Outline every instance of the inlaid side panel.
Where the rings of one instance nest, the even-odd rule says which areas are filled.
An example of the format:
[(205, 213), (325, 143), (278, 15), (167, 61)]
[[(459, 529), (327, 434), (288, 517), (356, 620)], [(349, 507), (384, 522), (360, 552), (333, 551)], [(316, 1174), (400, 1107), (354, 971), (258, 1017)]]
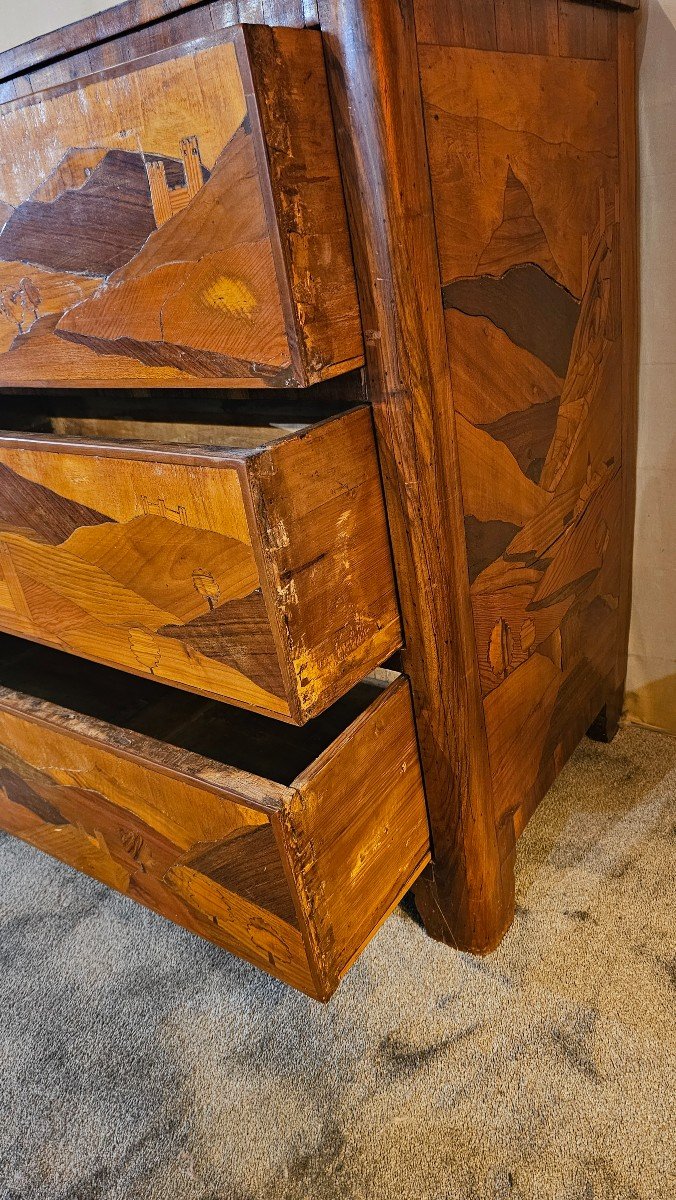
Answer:
[(420, 46), (420, 63), (458, 440), (472, 604), (491, 768), (502, 819), (513, 818), (517, 832), (603, 703), (615, 665), (620, 577), (622, 426), (622, 370), (617, 79), (615, 60), (494, 52), (430, 44)]
[(589, 0), (416, 0), (416, 19), (418, 38), (423, 43), (507, 52), (580, 58), (605, 59), (612, 57), (616, 46), (617, 14), (611, 4)]
[(382, 488), (370, 412), (362, 407), (344, 415), (340, 420), (320, 423), (297, 437), (279, 441), (246, 461), (269, 591), (281, 614), (279, 629), (284, 659), (289, 662), (297, 690), (298, 714), (305, 721), (325, 708), (401, 645), (402, 635)]
[(210, 467), (126, 456), (124, 451), (107, 455), (14, 448), (0, 442), (0, 628), (142, 674), (286, 716), (289, 707), (246, 516), (240, 476), (235, 466)]
[[(230, 951), (241, 956), (306, 991), (316, 992), (299, 924), (272, 823), (284, 789), (269, 785), (269, 811), (239, 803), (220, 790), (191, 785), (187, 780), (147, 770), (146, 766), (111, 752), (105, 745), (60, 731), (50, 719), (48, 724), (6, 710), (17, 705), (13, 695), (0, 694), (0, 825), (9, 832)], [(122, 736), (123, 747), (135, 746), (132, 738), (112, 729), (111, 744)], [(184, 755), (186, 769), (200, 764), (196, 757)], [(42, 705), (46, 717), (53, 715), (52, 706)]]
[(319, 35), (312, 31), (262, 29), (255, 36), (237, 29), (161, 52), (2, 105), (0, 128), (0, 384), (200, 386), (218, 381), (256, 386), (304, 385), (360, 363), (361, 337), (350, 250)]

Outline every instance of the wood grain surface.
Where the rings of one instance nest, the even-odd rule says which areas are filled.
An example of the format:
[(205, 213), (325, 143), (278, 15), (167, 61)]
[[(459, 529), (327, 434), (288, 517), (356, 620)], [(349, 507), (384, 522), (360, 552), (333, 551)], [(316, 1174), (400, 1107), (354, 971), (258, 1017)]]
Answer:
[(383, 472), (404, 631), (403, 665), (411, 680), (434, 850), (434, 867), (421, 882), (417, 896), (429, 930), (465, 948), (483, 952), (497, 944), (513, 913), (513, 873), (500, 859), (469, 592), (455, 428), (422, 111), (412, 6), (384, 0), (325, 0), (320, 11), (354, 250), (365, 337), (366, 365)]
[[(69, 62), (79, 53), (93, 57), (98, 53), (115, 56), (126, 34), (146, 39), (161, 38), (169, 44), (242, 21), (284, 26), (316, 25), (319, 21), (316, 0), (252, 0), (124, 0), (106, 10), (36, 37), (25, 43), (0, 53), (0, 80), (24, 74), (21, 82), (26, 85), (40, 64), (50, 64), (44, 69), (55, 71), (64, 61)], [(508, 21), (519, 27), (531, 22), (537, 26), (546, 22), (539, 12), (554, 9), (559, 0), (522, 0), (513, 13), (507, 13), (505, 0), (494, 0), (494, 19), (490, 8), (485, 2), (478, 7), (485, 21), (503, 25)], [(580, 7), (591, 5), (600, 9), (606, 6), (638, 10), (641, 0), (575, 0)], [(443, 20), (456, 20), (463, 15), (461, 0), (450, 0), (434, 17), (440, 26)], [(471, 6), (476, 0), (464, 0), (471, 21)], [(567, 8), (573, 8), (573, 0), (567, 0)]]
[(0, 385), (199, 386), (227, 383), (257, 387), (303, 386), (351, 369), (362, 361), (361, 333), (342, 190), (333, 135), (320, 36), (316, 31), (246, 27), (227, 30), (5, 103), (0, 124)]
[[(366, 374), (375, 420), (402, 614), (405, 669), (410, 673), (434, 859), (417, 883), (416, 899), (430, 934), (462, 948), (483, 953), (496, 945), (512, 918), (514, 840), (588, 725), (610, 737), (617, 723), (626, 664), (633, 521), (637, 312), (634, 49), (636, 0), (621, 4), (560, 0), (321, 0), (318, 15), (311, 0), (244, 0), (199, 4), (132, 0), (103, 16), (100, 27), (73, 26), (60, 47), (49, 37), (5, 57), (0, 96), (17, 98), (206, 35), (238, 19), (298, 26), (320, 19), (363, 318)], [(253, 538), (260, 570), (283, 592), (288, 571), (301, 589), (304, 570), (263, 517), (268, 503), (279, 504), (293, 527), (293, 494), (261, 460), (247, 460), (248, 514), (258, 514), (261, 539)], [(309, 662), (330, 695), (320, 655), (294, 655), (286, 641), (294, 622), (274, 633), (283, 669)], [(346, 960), (350, 925), (361, 929), (360, 901), (353, 891), (343, 933), (334, 925), (338, 961)], [(257, 120), (276, 122), (283, 90), (266, 77), (266, 104), (257, 104)], [(307, 466), (302, 450), (286, 456), (281, 442), (280, 477)], [(329, 529), (334, 515), (331, 485), (318, 485)], [(272, 192), (286, 177), (284, 157), (268, 171)], [(293, 276), (294, 264), (280, 237), (284, 279)], [(262, 34), (261, 71), (277, 55)], [(329, 764), (316, 772), (343, 795)]]
[(430, 0), (416, 0), (416, 22), (419, 42), (427, 44), (459, 46), (482, 50), (579, 58), (613, 58), (617, 32), (617, 8), (635, 10), (640, 7), (640, 0), (517, 0)]
[[(226, 708), (187, 697), (182, 710), (156, 686), (128, 680), (118, 710), (127, 724), (123, 729), (87, 712), (101, 710), (100, 690), (119, 692), (121, 676), (89, 665), (77, 675), (68, 672), (68, 658), (37, 647), (7, 651), (5, 638), (0, 646), (0, 827), (321, 1000), (327, 997), (429, 858), (428, 831), (409, 692), (404, 679), (383, 692), (373, 687), (360, 715), (339, 732), (329, 723), (318, 741), (323, 745), (316, 763), (308, 760), (318, 736), (312, 735), (300, 760), (307, 763), (298, 779), (282, 784), (218, 763), (181, 746), (199, 744), (201, 723), (217, 725), (220, 756), (227, 755), (230, 741), (240, 761), (244, 753), (255, 770), (261, 759), (260, 731), (243, 729), (243, 713), (231, 732)], [(5, 685), (15, 678), (38, 689), (35, 696)], [(171, 746), (146, 735), (160, 727)], [(74, 709), (55, 702), (66, 697)], [(305, 731), (287, 730), (297, 740)]]
[(618, 140), (620, 164), (619, 193), (622, 314), (622, 524), (620, 551), (620, 582), (614, 690), (608, 698), (599, 717), (590, 730), (590, 735), (609, 741), (617, 730), (623, 707), (627, 664), (632, 592), (632, 571), (636, 494), (636, 466), (638, 427), (638, 354), (640, 323), (638, 268), (638, 193), (636, 19), (628, 12), (619, 16), (618, 45), (618, 109), (619, 119)]
[[(514, 44), (499, 36), (489, 50), (479, 50), (458, 24), (434, 45), (423, 32), (420, 68), (459, 451), (471, 599), (490, 765), (505, 851), (511, 853), (510, 823), (517, 835), (578, 740), (608, 698), (624, 685), (624, 668), (617, 669), (621, 615), (628, 601), (628, 563), (621, 564), (623, 528), (631, 527), (633, 510), (625, 494), (634, 470), (628, 446), (633, 440), (630, 392), (635, 315), (626, 259), (636, 228), (630, 193), (622, 200), (635, 166), (620, 142), (620, 108), (633, 109), (633, 95), (618, 89), (617, 12), (602, 10), (610, 32), (591, 49), (599, 11), (577, 5), (559, 4), (558, 35), (568, 28), (567, 41), (533, 54), (533, 29), (515, 0), (497, 6)], [(420, 28), (429, 32), (429, 3), (420, 0)], [(576, 40), (565, 22), (578, 21)]]
[(321, 711), (398, 648), (400, 632), (383, 501), (370, 413), (363, 407), (255, 451), (36, 435), (0, 434), (0, 628), (91, 658), (299, 723)]

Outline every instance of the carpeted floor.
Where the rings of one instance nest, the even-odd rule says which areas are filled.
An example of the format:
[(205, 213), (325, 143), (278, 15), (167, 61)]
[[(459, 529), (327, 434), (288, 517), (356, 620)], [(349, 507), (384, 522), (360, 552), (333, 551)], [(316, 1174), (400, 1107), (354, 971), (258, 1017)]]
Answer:
[(402, 910), (388, 921), (327, 1007), (318, 1005), (10, 838), (0, 838), (0, 1198), (12, 1200), (418, 1200), (672, 1200), (676, 1195), (674, 1160), (674, 879), (676, 875), (676, 741), (630, 727), (609, 748), (584, 742), (519, 843), (517, 921), (497, 954), (480, 962), (431, 942)]

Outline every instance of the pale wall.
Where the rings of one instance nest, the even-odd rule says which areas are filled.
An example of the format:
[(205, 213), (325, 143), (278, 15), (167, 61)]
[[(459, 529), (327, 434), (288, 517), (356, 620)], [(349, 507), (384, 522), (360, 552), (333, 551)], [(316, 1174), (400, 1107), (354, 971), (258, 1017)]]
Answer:
[[(630, 643), (628, 711), (634, 718), (676, 732), (676, 380), (676, 0), (643, 0), (639, 53), (641, 189), (641, 275), (642, 331), (640, 379), (640, 409), (634, 599)], [(0, 0), (0, 50), (109, 6), (92, 0)]]
[(30, 0), (0, 0), (0, 50), (12, 47), (41, 34), (91, 15), (113, 5), (102, 0)]
[(639, 105), (641, 228), (641, 352), (640, 361), (638, 475), (634, 567), (634, 584), (627, 702), (631, 716), (676, 733), (676, 159), (676, 0), (644, 0), (640, 38)]

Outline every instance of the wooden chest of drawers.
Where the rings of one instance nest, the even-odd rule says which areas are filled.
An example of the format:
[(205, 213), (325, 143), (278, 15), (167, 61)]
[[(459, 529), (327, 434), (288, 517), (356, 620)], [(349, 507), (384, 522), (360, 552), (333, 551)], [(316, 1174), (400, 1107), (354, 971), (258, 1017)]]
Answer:
[[(0, 626), (9, 638), (0, 711), (0, 824), (315, 995), (324, 998), (409, 884), (428, 932), (455, 947), (484, 954), (497, 945), (514, 915), (514, 855), (519, 834), (584, 732), (611, 738), (621, 713), (628, 644), (635, 476), (637, 315), (636, 248), (635, 0), (499, 0), (131, 0), (0, 57), (0, 398), (8, 413), (0, 439)], [(385, 660), (399, 677), (377, 695), (365, 676)], [(120, 396), (153, 409), (147, 420), (121, 419)], [(227, 404), (239, 404), (250, 432), (224, 430)], [(189, 432), (205, 396), (216, 416), (197, 438)], [(50, 644), (21, 655), (10, 635)], [(293, 426), (279, 416), (281, 394), (295, 403)], [(50, 417), (32, 421), (38, 395)]]

